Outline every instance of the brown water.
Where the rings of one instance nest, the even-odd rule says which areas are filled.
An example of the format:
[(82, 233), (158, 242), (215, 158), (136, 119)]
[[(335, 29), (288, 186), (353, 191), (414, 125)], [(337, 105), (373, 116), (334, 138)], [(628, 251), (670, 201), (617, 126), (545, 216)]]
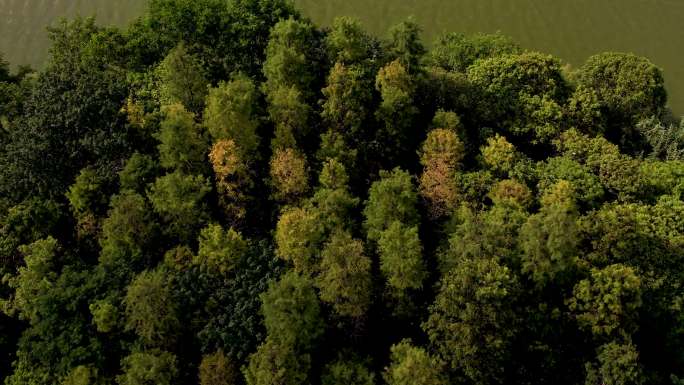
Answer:
[[(554, 54), (572, 65), (580, 65), (590, 55), (604, 51), (625, 51), (648, 57), (665, 71), (671, 108), (677, 113), (684, 114), (684, 0), (374, 0), (295, 0), (315, 22), (326, 25), (337, 15), (348, 15), (358, 17), (370, 31), (383, 35), (389, 26), (411, 15), (423, 26), (426, 41), (432, 41), (437, 34), (444, 31), (475, 32), (501, 32), (513, 37), (524, 47)], [(87, 15), (95, 13), (105, 23), (122, 24), (142, 11), (144, 0), (0, 0), (0, 48), (12, 63), (40, 64), (45, 56), (46, 41), (43, 27), (51, 22), (58, 16), (80, 14)]]

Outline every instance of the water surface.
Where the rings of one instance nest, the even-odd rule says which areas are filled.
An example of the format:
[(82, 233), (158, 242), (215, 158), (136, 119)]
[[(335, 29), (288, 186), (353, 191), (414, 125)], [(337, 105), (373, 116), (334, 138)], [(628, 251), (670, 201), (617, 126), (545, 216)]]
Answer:
[[(684, 114), (684, 0), (294, 0), (317, 23), (328, 25), (336, 15), (348, 15), (358, 17), (369, 30), (377, 34), (384, 34), (389, 26), (411, 15), (424, 27), (424, 39), (429, 43), (442, 31), (476, 32), (501, 32), (513, 37), (524, 47), (554, 54), (568, 63), (578, 66), (590, 55), (604, 51), (625, 51), (648, 57), (664, 70), (668, 88), (670, 105), (676, 113)], [(0, 0), (0, 49), (12, 63), (28, 63), (36, 66), (43, 62), (47, 44), (44, 28), (60, 16), (87, 15), (96, 14), (102, 23), (121, 25), (140, 13), (144, 7), (145, 0)]]

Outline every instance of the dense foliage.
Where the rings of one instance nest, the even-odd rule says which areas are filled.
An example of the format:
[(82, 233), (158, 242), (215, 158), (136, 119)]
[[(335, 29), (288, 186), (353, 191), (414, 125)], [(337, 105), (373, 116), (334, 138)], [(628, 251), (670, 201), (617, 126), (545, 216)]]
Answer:
[(339, 18), (326, 30), (313, 25), (284, 0), (151, 0), (147, 14), (124, 30), (97, 26), (92, 19), (65, 21), (51, 31), (51, 57), (44, 70), (11, 72), (0, 59), (0, 376), (6, 385), (31, 384), (248, 384), (389, 384), (679, 384), (684, 374), (684, 125), (668, 113), (662, 72), (646, 58), (620, 53), (600, 53), (575, 70), (550, 56), (525, 50), (503, 35), (445, 35), (428, 48), (420, 41), (420, 27), (410, 19), (392, 28), (384, 39), (369, 35), (354, 19)]

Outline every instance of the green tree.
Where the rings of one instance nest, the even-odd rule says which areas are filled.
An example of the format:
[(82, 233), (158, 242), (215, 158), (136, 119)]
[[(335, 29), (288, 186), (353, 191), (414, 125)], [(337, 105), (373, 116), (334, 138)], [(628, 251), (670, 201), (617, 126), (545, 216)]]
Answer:
[[(228, 280), (222, 277), (211, 282), (205, 293), (208, 295), (207, 300), (206, 316), (201, 316), (200, 329), (197, 333), (196, 341), (202, 351), (211, 351), (222, 350), (238, 364), (244, 362), (266, 338), (266, 331), (260, 311), (262, 304), (260, 295), (269, 289), (269, 285), (278, 279), (283, 269), (280, 263), (276, 260), (269, 240), (264, 239), (257, 242), (251, 242), (248, 251), (239, 261)], [(178, 286), (187, 287), (182, 291), (196, 295), (197, 291), (198, 276), (193, 273), (195, 269), (188, 269), (187, 280), (178, 281)], [(181, 297), (184, 301), (192, 303), (194, 297), (186, 296)], [(206, 275), (200, 275), (200, 280)]]
[(293, 272), (290, 272), (281, 277), (279, 281), (270, 285), (268, 291), (261, 295), (262, 304), (262, 312), (264, 316), (264, 323), (271, 341), (280, 346), (306, 350), (314, 346), (317, 340), (323, 333), (324, 324), (321, 317), (319, 302), (310, 279)]
[(325, 239), (325, 231), (320, 225), (321, 218), (314, 211), (309, 208), (292, 207), (287, 209), (281, 214), (276, 227), (275, 236), (275, 240), (277, 247), (276, 253), (279, 258), (291, 263), (297, 272), (311, 276), (313, 273), (318, 271), (320, 259), (319, 252)]
[(345, 167), (341, 162), (334, 158), (328, 158), (324, 163), (319, 176), (319, 182), (322, 188), (334, 190), (339, 189), (347, 189), (348, 187), (349, 178)]
[(547, 143), (559, 133), (560, 123), (563, 118), (562, 108), (569, 92), (569, 88), (562, 74), (560, 62), (551, 56), (530, 52), (517, 55), (510, 54), (481, 60), (468, 68), (467, 75), (472, 84), (480, 90), (478, 110), (485, 122), (501, 129), (504, 134), (509, 134), (523, 142), (536, 143)]
[(333, 131), (343, 134), (349, 140), (360, 141), (362, 125), (369, 115), (369, 106), (373, 99), (372, 90), (372, 83), (363, 67), (343, 64), (337, 61), (331, 69), (327, 79), (327, 85), (322, 91), (324, 98), (321, 114), (323, 119)]
[(573, 185), (566, 181), (561, 181), (551, 187), (542, 199), (542, 207), (539, 213), (530, 216), (520, 230), (520, 246), (522, 250), (522, 270), (530, 275), (539, 284), (543, 284), (553, 280), (564, 272), (570, 270), (576, 262), (580, 238), (577, 222), (579, 216), (575, 202)]
[(380, 269), (386, 279), (389, 289), (392, 294), (400, 297), (405, 296), (408, 290), (418, 290), (422, 288), (428, 273), (423, 258), (423, 248), (418, 233), (418, 227), (408, 227), (395, 220), (386, 230), (382, 232), (378, 241), (378, 252), (380, 256)]
[(106, 206), (107, 203), (106, 194), (104, 194), (105, 186), (103, 186), (103, 180), (92, 169), (86, 168), (80, 172), (74, 183), (66, 194), (68, 200), (73, 214), (80, 223), (89, 222), (95, 226), (96, 215), (100, 214)]
[(458, 33), (446, 33), (437, 39), (428, 55), (428, 62), (432, 65), (451, 71), (466, 72), (467, 68), (474, 64), (477, 60), (500, 56), (507, 54), (515, 54), (521, 51), (520, 47), (508, 37), (501, 34), (485, 34), (479, 33), (470, 36)]
[(315, 279), (315, 284), (319, 288), (321, 300), (330, 304), (339, 316), (358, 318), (364, 315), (370, 305), (372, 289), (371, 260), (364, 253), (363, 242), (353, 239), (349, 232), (339, 231), (331, 235), (330, 239), (324, 246), (321, 254), (320, 273)]
[(421, 27), (411, 18), (392, 27), (389, 32), (390, 37), (387, 49), (387, 53), (392, 60), (398, 59), (402, 65), (406, 68), (409, 73), (414, 74), (419, 71), (422, 58), (426, 51), (420, 39)]
[(204, 199), (211, 190), (210, 182), (201, 176), (186, 175), (177, 171), (159, 178), (153, 183), (147, 192), (148, 197), (156, 213), (160, 215), (169, 235), (176, 236), (182, 240), (189, 240), (195, 231), (207, 221), (209, 215)]
[(179, 327), (178, 309), (171, 292), (168, 276), (163, 269), (156, 269), (151, 271), (145, 271), (136, 276), (127, 288), (123, 304), (125, 308), (125, 328), (130, 331), (134, 331), (147, 346), (154, 347), (163, 347), (172, 345), (177, 335)]
[(322, 227), (324, 231), (329, 232), (339, 229), (344, 229), (351, 230), (355, 227), (354, 212), (360, 201), (351, 194), (347, 184), (349, 179), (344, 166), (335, 159), (328, 159), (323, 165), (319, 178), (319, 187), (311, 198), (306, 202), (310, 208), (318, 217), (318, 224)]
[(152, 350), (152, 351), (132, 353), (124, 358), (121, 362), (123, 373), (116, 378), (119, 385), (143, 385), (152, 383), (159, 385), (170, 385), (175, 384), (178, 377), (177, 359), (176, 356), (169, 352)]
[(568, 302), (580, 326), (589, 331), (598, 338), (623, 335), (628, 336), (638, 328), (638, 311), (642, 304), (642, 280), (633, 268), (618, 264), (614, 264), (601, 269), (592, 268), (590, 277), (579, 282), (574, 289), (574, 295)]
[(55, 232), (61, 223), (62, 212), (61, 207), (57, 202), (33, 197), (5, 209), (0, 217), (0, 254), (2, 258), (0, 270), (13, 268), (22, 263), (22, 258), (19, 249), (21, 245), (30, 244), (40, 239), (44, 239)]
[(381, 97), (382, 101), (376, 112), (377, 119), (383, 123), (382, 127), (378, 132), (377, 140), (382, 146), (380, 150), (383, 157), (392, 159), (398, 157), (406, 151), (410, 140), (413, 139), (411, 130), (418, 111), (414, 104), (414, 95), (416, 86), (413, 78), (399, 60), (395, 60), (380, 69), (377, 75), (375, 86)]
[(32, 82), (31, 91), (23, 102), (23, 118), (14, 120), (0, 154), (0, 189), (3, 197), (11, 198), (17, 203), (27, 196), (61, 199), (80, 171), (89, 166), (101, 177), (108, 181), (114, 180), (121, 163), (129, 157), (131, 148), (135, 145), (131, 131), (126, 129), (125, 115), (119, 112), (128, 94), (125, 74), (110, 55), (90, 55), (90, 51), (101, 42), (93, 37), (102, 30), (95, 26), (93, 19), (78, 18), (70, 22), (62, 21), (48, 32), (52, 46), (48, 63)]
[(577, 76), (579, 85), (595, 92), (600, 105), (605, 112), (608, 122), (606, 137), (630, 151), (639, 151), (639, 139), (631, 131), (639, 120), (653, 116), (659, 117), (664, 113), (667, 98), (662, 71), (646, 58), (624, 53), (607, 52), (590, 57), (587, 61), (579, 70)]
[(248, 246), (241, 234), (232, 229), (224, 230), (220, 225), (214, 224), (207, 227), (201, 230), (199, 238), (199, 251), (196, 259), (196, 263), (210, 272), (217, 272), (225, 275), (231, 271), (246, 252)]
[(293, 87), (304, 93), (309, 93), (316, 78), (317, 64), (316, 50), (320, 45), (318, 33), (315, 28), (310, 22), (290, 18), (278, 22), (271, 31), (267, 47), (263, 71), (266, 78), (265, 90), (269, 98), (273, 96), (275, 91), (282, 87)]
[(518, 318), (513, 302), (518, 294), (518, 286), (516, 277), (508, 268), (499, 264), (495, 259), (466, 259), (442, 278), (440, 290), (430, 310), (430, 317), (423, 325), (432, 344), (452, 369), (457, 371), (476, 383), (501, 383), (505, 382), (504, 367), (511, 354), (511, 344), (516, 332)]
[(300, 90), (293, 86), (282, 86), (272, 91), (269, 95), (269, 113), (271, 120), (275, 126), (275, 136), (272, 141), (272, 146), (276, 151), (281, 149), (294, 148), (305, 143), (306, 136), (309, 132), (309, 118), (311, 114), (311, 107), (305, 103), (303, 94)]
[(539, 191), (546, 191), (551, 188), (558, 182), (562, 180), (570, 182), (575, 190), (578, 201), (585, 204), (590, 207), (595, 207), (604, 195), (604, 189), (599, 178), (586, 167), (570, 159), (563, 157), (554, 157), (546, 160), (540, 172), (540, 179), (538, 185)]
[(380, 171), (380, 180), (373, 183), (369, 191), (369, 195), (364, 212), (365, 219), (364, 224), (369, 239), (375, 241), (379, 239), (382, 232), (388, 228), (393, 222), (398, 221), (407, 226), (416, 226), (420, 221), (417, 205), (417, 195), (410, 173), (397, 168), (392, 171)]
[(109, 333), (115, 330), (119, 321), (119, 312), (118, 308), (107, 300), (101, 300), (90, 304), (89, 308), (93, 318), (93, 323), (96, 327), (97, 331), (103, 333)]
[(208, 81), (203, 67), (198, 58), (189, 51), (184, 43), (181, 43), (173, 49), (172, 49), (160, 64), (156, 71), (160, 81), (159, 87), (161, 104), (168, 105), (179, 103), (189, 110), (195, 113), (199, 113), (203, 110), (204, 106), (205, 97), (207, 93)]
[(311, 365), (311, 357), (307, 354), (298, 354), (292, 347), (280, 345), (269, 338), (258, 349), (255, 353), (250, 356), (248, 365), (243, 368), (245, 379), (247, 385), (298, 385), (307, 383), (308, 375)]
[(10, 288), (14, 290), (13, 296), (8, 299), (2, 299), (2, 312), (11, 315), (17, 314), (20, 319), (25, 320), (32, 324), (39, 322), (46, 314), (42, 314), (44, 310), (40, 301), (51, 289), (59, 277), (57, 261), (59, 249), (59, 244), (54, 238), (49, 237), (42, 240), (38, 240), (28, 245), (21, 246), (20, 251), (24, 256), (25, 266), (19, 267), (16, 275), (5, 278)]
[(140, 193), (144, 193), (146, 186), (154, 181), (159, 172), (159, 167), (156, 160), (151, 156), (136, 152), (127, 160), (123, 168), (119, 173), (119, 183), (121, 190), (131, 190)]
[(203, 116), (204, 124), (215, 143), (221, 140), (233, 140), (242, 153), (246, 160), (252, 160), (258, 157), (258, 148), (260, 139), (257, 131), (260, 123), (258, 106), (259, 100), (258, 90), (254, 82), (249, 77), (242, 75), (236, 75), (231, 81), (219, 83), (217, 87), (210, 88), (206, 101), (206, 108)]
[(376, 45), (376, 41), (365, 32), (358, 20), (347, 17), (338, 17), (333, 20), (331, 29), (326, 38), (326, 44), (329, 52), (329, 56), (332, 62), (339, 62), (343, 64), (350, 64), (361, 63), (370, 59)]
[(101, 250), (99, 260), (101, 266), (110, 277), (117, 276), (123, 281), (128, 281), (134, 273), (143, 270), (148, 262), (147, 255), (148, 247), (153, 244), (158, 230), (154, 222), (149, 205), (143, 197), (129, 190), (112, 197), (107, 217), (103, 220), (99, 243)]
[(409, 340), (403, 340), (390, 348), (391, 354), (391, 362), (390, 366), (386, 367), (382, 377), (388, 385), (439, 385), (447, 383), (445, 372), (443, 370), (444, 363), (433, 357), (427, 352), (423, 348), (414, 346)]
[(201, 127), (195, 123), (195, 118), (194, 114), (188, 111), (180, 104), (174, 104), (163, 108), (164, 119), (161, 123), (160, 130), (156, 136), (160, 143), (158, 147), (161, 166), (168, 169), (190, 172), (203, 170), (205, 165), (208, 143)]
[(356, 360), (346, 360), (341, 357), (336, 360), (326, 365), (321, 380), (321, 385), (371, 385), (375, 384), (375, 376), (363, 363)]
[(597, 364), (589, 363), (586, 364), (587, 377), (585, 383), (587, 385), (639, 385), (644, 383), (641, 368), (638, 362), (639, 354), (636, 348), (631, 342), (621, 344), (616, 342), (612, 342), (601, 346), (598, 350), (598, 360)]
[(590, 135), (599, 134), (604, 134), (606, 129), (607, 119), (601, 102), (600, 102), (598, 93), (594, 90), (583, 85), (579, 85), (575, 89), (568, 101), (567, 110), (567, 118), (570, 126), (577, 128), (582, 132)]
[(487, 144), (481, 148), (481, 152), (484, 164), (495, 172), (501, 175), (507, 175), (512, 172), (521, 155), (517, 150), (515, 146), (504, 137), (498, 134), (487, 139)]

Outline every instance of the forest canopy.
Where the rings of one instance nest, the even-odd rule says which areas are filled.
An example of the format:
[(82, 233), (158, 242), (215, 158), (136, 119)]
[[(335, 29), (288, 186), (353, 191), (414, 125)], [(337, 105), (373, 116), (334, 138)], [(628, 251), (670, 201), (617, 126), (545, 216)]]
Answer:
[(421, 40), (421, 28), (410, 18), (378, 37), (367, 33), (357, 20), (341, 17), (325, 28), (313, 24), (286, 0), (151, 0), (146, 14), (125, 28), (101, 27), (92, 19), (64, 20), (48, 30), (53, 47), (43, 70), (14, 69), (0, 58), (0, 380), (7, 385), (167, 384), (324, 385), (552, 384), (623, 385), (684, 384), (684, 122), (669, 112), (662, 71), (648, 59), (628, 53), (598, 53), (576, 69), (547, 54), (530, 51), (501, 34), (446, 34), (429, 44)]

